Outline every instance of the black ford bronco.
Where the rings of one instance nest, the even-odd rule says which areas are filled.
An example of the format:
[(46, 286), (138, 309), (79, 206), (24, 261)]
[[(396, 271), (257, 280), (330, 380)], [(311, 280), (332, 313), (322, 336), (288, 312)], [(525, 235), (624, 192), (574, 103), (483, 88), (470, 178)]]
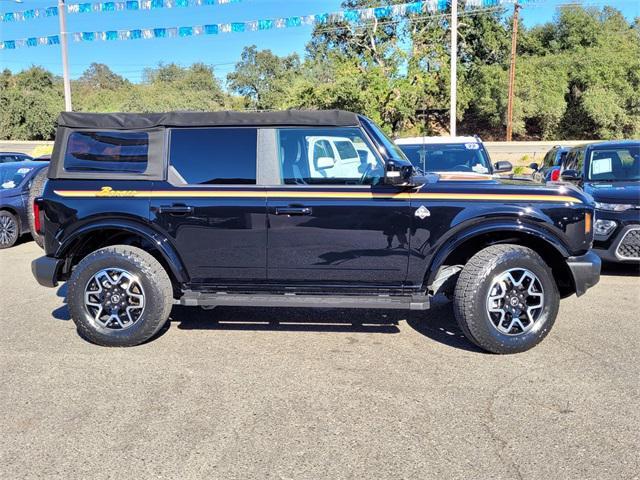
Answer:
[(106, 346), (132, 346), (152, 338), (166, 322), (173, 304), (209, 307), (223, 305), (427, 309), (432, 296), (441, 292), (453, 298), (456, 319), (470, 342), (495, 353), (526, 351), (544, 339), (555, 321), (561, 297), (582, 294), (599, 280), (600, 260), (591, 250), (594, 206), (590, 197), (572, 186), (546, 186), (500, 180), (484, 173), (416, 173), (399, 148), (368, 118), (342, 111), (247, 112), (136, 114), (63, 113), (59, 118), (55, 146), (43, 195), (33, 203), (39, 230), (44, 232), (46, 255), (34, 261), (31, 268), (40, 284), (51, 287), (66, 280), (69, 310), (82, 336)]

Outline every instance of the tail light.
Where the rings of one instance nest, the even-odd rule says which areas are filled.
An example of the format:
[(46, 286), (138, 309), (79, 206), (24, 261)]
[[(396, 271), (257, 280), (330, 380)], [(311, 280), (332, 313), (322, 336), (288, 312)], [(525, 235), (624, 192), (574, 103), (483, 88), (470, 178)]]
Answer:
[(43, 234), (42, 225), (42, 217), (41, 219), (42, 212), (40, 208), (39, 201), (39, 199), (35, 199), (33, 204), (34, 222), (34, 226), (37, 234)]
[(560, 177), (560, 169), (558, 168), (554, 168), (551, 173), (550, 180), (553, 181), (558, 181)]

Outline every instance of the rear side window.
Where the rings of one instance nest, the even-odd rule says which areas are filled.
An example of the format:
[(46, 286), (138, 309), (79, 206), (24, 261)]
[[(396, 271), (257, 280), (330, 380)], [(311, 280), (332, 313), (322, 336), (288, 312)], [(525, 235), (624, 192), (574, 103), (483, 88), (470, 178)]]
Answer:
[(187, 184), (256, 184), (256, 166), (257, 128), (189, 128), (187, 129), (172, 129), (170, 139), (170, 165), (176, 174)]
[(64, 159), (64, 170), (70, 172), (106, 172), (129, 173), (144, 173), (147, 167), (148, 161), (149, 138), (147, 132), (93, 131), (77, 131), (70, 134), (67, 143)]

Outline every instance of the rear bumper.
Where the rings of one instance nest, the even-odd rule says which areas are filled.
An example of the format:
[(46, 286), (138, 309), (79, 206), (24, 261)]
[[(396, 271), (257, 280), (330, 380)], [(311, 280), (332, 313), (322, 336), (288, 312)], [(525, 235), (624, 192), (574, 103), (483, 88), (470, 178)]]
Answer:
[(575, 288), (577, 296), (581, 296), (590, 288), (597, 284), (600, 278), (601, 264), (601, 259), (594, 251), (590, 251), (586, 254), (581, 256), (571, 257), (567, 258), (567, 264), (571, 271), (574, 281)]
[(64, 261), (53, 257), (43, 256), (32, 261), (31, 265), (32, 273), (40, 285), (47, 287), (55, 287), (58, 283), (58, 273)]

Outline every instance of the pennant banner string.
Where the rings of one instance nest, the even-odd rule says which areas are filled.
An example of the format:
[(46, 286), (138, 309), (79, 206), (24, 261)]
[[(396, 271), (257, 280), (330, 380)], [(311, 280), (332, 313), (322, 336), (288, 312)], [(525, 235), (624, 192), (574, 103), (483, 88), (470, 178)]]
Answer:
[[(66, 4), (68, 14), (114, 12), (127, 10), (131, 11), (195, 7), (239, 3), (244, 0), (123, 0), (118, 1), (92, 2)], [(12, 12), (0, 13), (0, 21), (5, 22), (19, 22), (42, 18), (58, 16), (58, 6), (51, 6), (49, 7), (36, 8), (25, 10)]]
[[(142, 29), (112, 30), (68, 33), (73, 42), (85, 42), (186, 37), (271, 30), (298, 27), (305, 25), (317, 25), (321, 26), (339, 22), (355, 23), (375, 19), (386, 19), (390, 17), (402, 17), (413, 15), (443, 13), (447, 7), (447, 0), (427, 0), (381, 7), (339, 11), (339, 12), (271, 19), (192, 26), (149, 28)], [(0, 50), (8, 50), (25, 47), (33, 47), (45, 45), (56, 45), (60, 43), (59, 35), (51, 35), (11, 40), (0, 41)], [(515, 0), (467, 0), (466, 5), (471, 9), (494, 8), (514, 3)], [(220, 3), (229, 3), (235, 0), (216, 0)], [(536, 0), (518, 0), (522, 3), (528, 3)]]

